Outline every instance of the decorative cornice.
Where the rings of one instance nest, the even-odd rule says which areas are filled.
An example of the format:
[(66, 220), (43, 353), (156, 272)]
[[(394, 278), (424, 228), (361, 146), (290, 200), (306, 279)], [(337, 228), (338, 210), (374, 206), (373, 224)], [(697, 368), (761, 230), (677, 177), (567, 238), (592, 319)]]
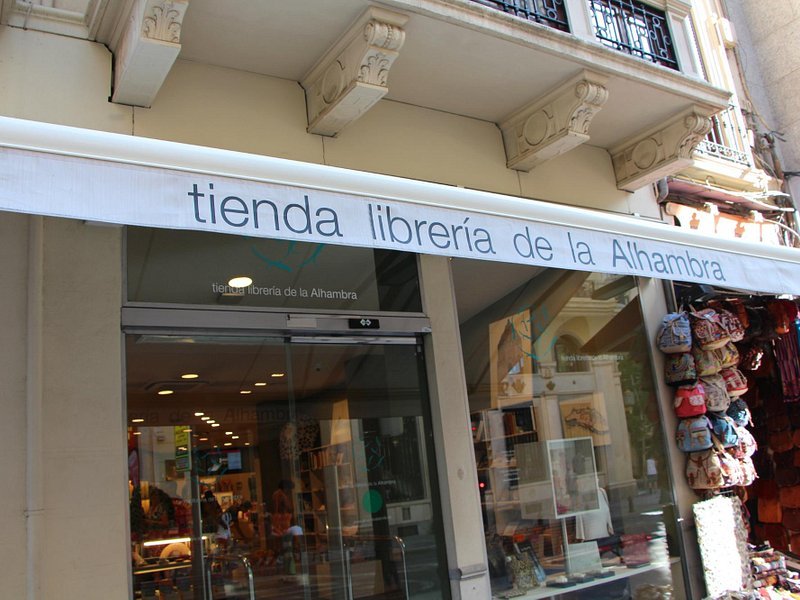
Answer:
[(115, 70), (114, 90), (111, 101), (123, 104), (150, 107), (176, 59), (180, 51), (180, 41), (182, 22), (189, 5), (189, 0), (137, 0), (130, 14), (126, 25), (114, 50)]
[(308, 132), (333, 137), (368, 110), (388, 92), (388, 74), (405, 40), (405, 31), (401, 28), (409, 18), (405, 15), (371, 6), (317, 63), (301, 83), (306, 92), (308, 120)]
[(142, 22), (142, 37), (150, 39), (179, 44), (182, 22), (188, 7), (188, 0), (179, 1), (167, 0), (148, 0), (146, 5)]
[(691, 156), (695, 148), (709, 132), (711, 127), (710, 114), (696, 106), (670, 119), (667, 123), (647, 131), (610, 150), (618, 187), (624, 190), (633, 191), (662, 178), (676, 173), (691, 163)]
[(585, 70), (578, 75), (563, 83), (544, 96), (516, 111), (500, 123), (509, 168), (522, 171), (529, 171), (535, 166), (562, 154), (587, 141), (590, 122), (607, 100), (608, 92), (605, 86), (607, 78), (599, 73)]

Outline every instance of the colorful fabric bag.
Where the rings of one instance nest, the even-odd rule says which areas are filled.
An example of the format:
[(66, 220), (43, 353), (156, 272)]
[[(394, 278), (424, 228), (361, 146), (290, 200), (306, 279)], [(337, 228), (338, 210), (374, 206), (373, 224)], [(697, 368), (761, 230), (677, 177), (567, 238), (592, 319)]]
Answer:
[(709, 350), (721, 347), (730, 342), (730, 337), (721, 324), (719, 316), (714, 309), (707, 308), (699, 311), (692, 311), (690, 314), (690, 322), (694, 344), (705, 350)]
[(719, 363), (723, 369), (737, 366), (740, 360), (740, 355), (735, 345), (731, 341), (725, 345), (719, 348), (714, 351), (717, 355)]
[(708, 413), (707, 418), (711, 425), (713, 436), (725, 448), (731, 448), (739, 445), (739, 437), (737, 433), (735, 424), (731, 418), (726, 415), (722, 415), (718, 413)]
[(753, 484), (758, 477), (753, 461), (751, 457), (739, 458), (742, 475), (742, 483), (739, 485), (745, 486), (749, 486)]
[(731, 400), (729, 407), (726, 412), (727, 415), (733, 419), (734, 423), (738, 426), (744, 426), (752, 423), (751, 413), (750, 412), (746, 402), (740, 398), (736, 398)]
[(711, 434), (711, 424), (709, 420), (706, 416), (692, 417), (694, 418), (683, 419), (679, 422), (676, 433), (676, 444), (681, 451), (689, 453), (710, 449), (713, 445)]
[(694, 382), (697, 378), (694, 359), (690, 351), (682, 353), (670, 354), (666, 356), (665, 365), (665, 380), (667, 384), (674, 386), (686, 385)]
[(688, 484), (692, 489), (699, 490), (713, 490), (723, 488), (723, 476), (722, 465), (718, 451), (714, 449), (709, 449), (704, 451), (688, 453), (685, 473)]
[(737, 457), (741, 458), (748, 457), (748, 458), (753, 456), (757, 450), (758, 446), (754, 437), (746, 427), (736, 425), (735, 427), (738, 438), (737, 451)]
[(721, 375), (714, 375), (701, 378), (701, 383), (703, 384), (706, 395), (706, 406), (709, 411), (718, 412), (725, 412), (729, 408), (731, 400), (727, 392), (724, 380)]
[(657, 345), (661, 351), (668, 354), (686, 352), (690, 350), (692, 345), (691, 330), (688, 314), (685, 310), (674, 313), (669, 313), (663, 318), (661, 327), (657, 336)]
[(703, 385), (698, 382), (693, 385), (677, 387), (674, 403), (674, 408), (676, 416), (680, 418), (687, 418), (704, 414), (706, 411), (705, 393)]
[(707, 350), (694, 346), (692, 349), (692, 355), (694, 359), (695, 367), (698, 376), (703, 377), (717, 374), (722, 370), (723, 366), (720, 359), (719, 349), (711, 350)]
[(723, 378), (728, 395), (732, 398), (740, 396), (746, 393), (748, 389), (748, 385), (746, 377), (735, 367), (723, 368), (719, 373)]
[(740, 319), (737, 315), (730, 311), (722, 308), (716, 307), (715, 309), (719, 317), (722, 326), (728, 334), (732, 342), (737, 342), (742, 340), (745, 335), (745, 329)]

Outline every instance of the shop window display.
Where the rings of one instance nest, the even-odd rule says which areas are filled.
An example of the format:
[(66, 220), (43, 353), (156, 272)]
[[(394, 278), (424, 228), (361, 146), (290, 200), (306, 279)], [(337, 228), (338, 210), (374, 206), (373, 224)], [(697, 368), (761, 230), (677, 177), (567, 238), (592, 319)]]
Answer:
[[(672, 583), (681, 569), (671, 490), (651, 366), (651, 354), (643, 325), (635, 281), (629, 277), (495, 264), (486, 266), (455, 260), (453, 264), (471, 415), (471, 425), (493, 597), (615, 598), (657, 596), (683, 598), (682, 583)], [(485, 277), (474, 273), (484, 267)]]

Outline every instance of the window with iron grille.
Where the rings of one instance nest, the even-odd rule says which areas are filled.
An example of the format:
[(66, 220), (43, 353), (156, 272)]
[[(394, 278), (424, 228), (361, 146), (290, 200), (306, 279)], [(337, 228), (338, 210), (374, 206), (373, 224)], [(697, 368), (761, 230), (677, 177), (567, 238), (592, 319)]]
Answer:
[(599, 41), (607, 46), (643, 59), (677, 70), (678, 65), (666, 16), (664, 12), (634, 0), (589, 0), (594, 23), (595, 33)]
[(569, 27), (564, 0), (472, 0), (478, 3), (522, 18), (544, 24), (562, 31), (569, 32)]

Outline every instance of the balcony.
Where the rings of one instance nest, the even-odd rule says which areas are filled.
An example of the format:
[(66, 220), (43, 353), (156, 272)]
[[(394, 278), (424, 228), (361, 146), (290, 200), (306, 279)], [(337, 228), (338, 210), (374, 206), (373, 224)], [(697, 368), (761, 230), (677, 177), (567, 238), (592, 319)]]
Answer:
[(736, 106), (731, 104), (727, 109), (713, 116), (711, 130), (704, 140), (697, 146), (696, 152), (700, 154), (730, 161), (747, 166), (751, 165), (746, 144), (747, 137), (740, 122), (741, 117)]
[[(325, 0), (236, 0), (186, 0), (134, 2), (127, 0), (75, 0), (70, 18), (44, 1), (2, 0), (2, 23), (80, 37), (105, 44), (114, 53), (114, 102), (147, 107), (157, 102), (159, 90), (177, 60), (298, 82), (305, 90), (309, 134), (347, 137), (349, 126), (378, 102), (387, 100), (497, 124), (502, 131), (507, 167), (525, 172), (584, 143), (610, 152), (619, 188), (632, 191), (673, 172), (690, 161), (691, 151), (707, 132), (707, 117), (727, 107), (729, 95), (704, 81), (693, 53), (688, 0), (651, 0), (664, 9), (664, 18), (625, 12), (618, 0), (382, 0), (379, 6), (366, 0)], [(647, 43), (633, 40), (641, 22), (662, 32)], [(668, 47), (674, 52), (675, 60), (663, 54)], [(601, 29), (594, 15), (603, 15)]]
[(564, 0), (472, 0), (478, 3), (524, 19), (531, 20), (566, 32), (570, 32)]

